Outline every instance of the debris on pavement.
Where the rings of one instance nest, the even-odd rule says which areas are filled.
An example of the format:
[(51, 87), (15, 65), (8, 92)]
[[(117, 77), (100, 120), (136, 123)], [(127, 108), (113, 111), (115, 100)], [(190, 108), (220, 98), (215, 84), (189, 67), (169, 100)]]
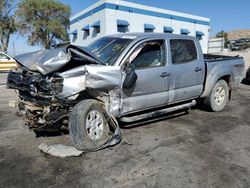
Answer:
[(40, 144), (38, 148), (43, 152), (52, 156), (65, 158), (66, 157), (77, 157), (82, 155), (83, 153), (83, 151), (78, 150), (73, 146), (69, 146), (61, 144), (48, 145), (43, 143), (41, 144)]

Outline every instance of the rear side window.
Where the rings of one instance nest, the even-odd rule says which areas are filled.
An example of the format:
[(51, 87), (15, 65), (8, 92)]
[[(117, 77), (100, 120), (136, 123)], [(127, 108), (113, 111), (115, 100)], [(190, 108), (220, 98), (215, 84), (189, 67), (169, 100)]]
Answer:
[(177, 40), (170, 40), (171, 53), (172, 59), (172, 63), (174, 64), (178, 64), (187, 63), (193, 61), (197, 59), (197, 52), (196, 47), (194, 41), (190, 40), (185, 40), (179, 39)]

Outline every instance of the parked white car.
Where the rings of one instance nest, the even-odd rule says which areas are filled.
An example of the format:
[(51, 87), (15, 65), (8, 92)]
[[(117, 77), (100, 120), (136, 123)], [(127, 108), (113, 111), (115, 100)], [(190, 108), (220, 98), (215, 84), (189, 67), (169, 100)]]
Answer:
[(17, 66), (16, 62), (13, 58), (6, 54), (2, 52), (0, 52), (0, 71), (7, 71), (13, 68), (16, 68)]

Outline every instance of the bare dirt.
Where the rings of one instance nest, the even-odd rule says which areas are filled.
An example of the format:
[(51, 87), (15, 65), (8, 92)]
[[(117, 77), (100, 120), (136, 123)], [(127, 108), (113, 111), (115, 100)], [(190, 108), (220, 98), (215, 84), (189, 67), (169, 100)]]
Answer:
[(242, 38), (250, 38), (250, 29), (239, 29), (235, 30), (227, 32), (228, 34), (228, 39), (231, 40), (238, 40)]

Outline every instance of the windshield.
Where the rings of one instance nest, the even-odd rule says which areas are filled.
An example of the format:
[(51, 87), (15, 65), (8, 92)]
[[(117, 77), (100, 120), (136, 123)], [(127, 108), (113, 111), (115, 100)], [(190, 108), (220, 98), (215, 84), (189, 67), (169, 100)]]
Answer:
[(88, 46), (88, 47), (92, 53), (94, 53), (97, 58), (102, 62), (108, 65), (113, 65), (124, 49), (129, 45), (132, 40), (130, 39), (119, 38), (111, 37), (104, 37), (95, 41)]

